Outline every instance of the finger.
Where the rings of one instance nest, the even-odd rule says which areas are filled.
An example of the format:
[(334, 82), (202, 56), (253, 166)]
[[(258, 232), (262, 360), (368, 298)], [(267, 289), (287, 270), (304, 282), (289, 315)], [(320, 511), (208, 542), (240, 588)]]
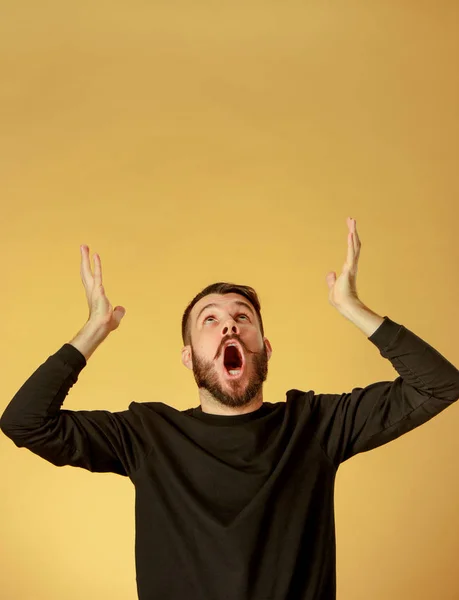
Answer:
[(358, 258), (361, 243), (358, 234), (356, 224), (356, 220), (349, 217), (348, 220), (348, 225), (350, 230), (352, 242), (354, 250), (354, 255), (357, 260)]
[(346, 261), (347, 265), (352, 266), (354, 262), (355, 251), (352, 236), (352, 232), (348, 232), (348, 241), (347, 256)]
[(100, 286), (102, 285), (102, 274), (101, 261), (100, 257), (97, 253), (95, 254), (94, 255), (94, 281), (95, 285)]
[(359, 254), (360, 243), (356, 235), (356, 224), (355, 219), (348, 217), (347, 220), (349, 230), (348, 235), (348, 249), (346, 263), (346, 267), (350, 269), (357, 269)]
[(86, 286), (92, 284), (93, 277), (89, 257), (89, 250), (88, 246), (80, 246), (81, 254), (81, 262), (80, 271), (83, 282)]
[(358, 233), (356, 225), (356, 223), (354, 220), (354, 226), (353, 237), (355, 252), (355, 253), (357, 260), (360, 252), (361, 242)]

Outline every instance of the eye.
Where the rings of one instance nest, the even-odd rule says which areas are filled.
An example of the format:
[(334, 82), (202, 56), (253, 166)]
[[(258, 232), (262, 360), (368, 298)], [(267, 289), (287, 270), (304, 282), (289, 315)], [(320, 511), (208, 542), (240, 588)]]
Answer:
[[(204, 323), (207, 322), (208, 319), (214, 319), (216, 318), (212, 315), (209, 316), (204, 319)], [(237, 316), (243, 316), (247, 318), (245, 319), (249, 319), (248, 315), (247, 315), (243, 313), (242, 313)]]

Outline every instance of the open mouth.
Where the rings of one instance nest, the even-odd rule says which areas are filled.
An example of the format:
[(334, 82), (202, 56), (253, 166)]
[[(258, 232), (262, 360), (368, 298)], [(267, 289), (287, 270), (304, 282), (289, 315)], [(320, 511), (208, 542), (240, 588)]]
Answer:
[(239, 377), (243, 374), (245, 367), (245, 362), (243, 354), (237, 346), (227, 346), (224, 351), (223, 356), (223, 368), (224, 372), (227, 377), (235, 379)]

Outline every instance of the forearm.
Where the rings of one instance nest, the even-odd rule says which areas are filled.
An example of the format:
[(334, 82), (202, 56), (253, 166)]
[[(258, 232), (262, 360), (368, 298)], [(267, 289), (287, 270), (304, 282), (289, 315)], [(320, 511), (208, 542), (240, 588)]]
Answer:
[[(77, 382), (79, 373), (85, 367), (86, 361), (82, 354), (69, 344), (64, 344), (57, 352), (47, 358), (27, 379), (21, 386), (7, 406), (0, 418), (0, 429), (19, 446), (25, 446), (36, 442), (39, 447), (42, 442), (45, 430), (51, 439), (56, 431), (52, 421), (59, 416), (60, 409), (71, 387)], [(38, 438), (34, 438), (37, 433)]]
[(87, 361), (100, 344), (105, 340), (108, 335), (105, 331), (101, 330), (101, 328), (94, 325), (88, 321), (84, 326), (69, 343), (82, 353)]
[(340, 309), (339, 310), (340, 314), (341, 314), (353, 323), (368, 337), (370, 337), (377, 330), (384, 320), (381, 316), (375, 313), (366, 306), (361, 301), (357, 301), (348, 304)]

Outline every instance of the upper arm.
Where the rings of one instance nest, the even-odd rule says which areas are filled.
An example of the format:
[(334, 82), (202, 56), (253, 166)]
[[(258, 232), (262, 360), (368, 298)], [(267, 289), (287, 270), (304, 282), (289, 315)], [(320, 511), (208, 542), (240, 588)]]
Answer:
[(377, 382), (363, 388), (356, 387), (350, 393), (336, 394), (319, 394), (311, 397), (311, 412), (315, 432), (328, 456), (337, 465), (356, 454), (378, 447), (395, 439), (427, 421), (450, 405), (448, 401), (439, 399), (408, 384), (401, 376), (392, 381)]
[(29, 423), (28, 428), (11, 426), (3, 432), (19, 447), (24, 447), (56, 466), (66, 465), (83, 468), (93, 472), (111, 472), (128, 476), (136, 470), (148, 450), (142, 430), (131, 411), (110, 412), (105, 410), (84, 410), (74, 411), (61, 409), (56, 416), (43, 419), (32, 428)]

